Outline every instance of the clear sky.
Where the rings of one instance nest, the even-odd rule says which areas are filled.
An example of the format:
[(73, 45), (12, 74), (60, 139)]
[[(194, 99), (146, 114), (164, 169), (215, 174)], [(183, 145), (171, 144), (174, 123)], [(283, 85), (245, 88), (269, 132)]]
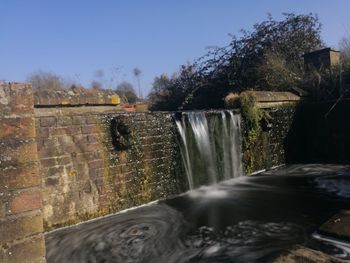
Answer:
[(336, 48), (340, 39), (346, 35), (350, 35), (350, 0), (235, 0), (84, 0), (0, 0), (0, 80), (11, 81), (25, 81), (30, 73), (40, 70), (52, 72), (82, 83), (87, 87), (94, 78), (96, 70), (103, 70), (106, 79), (117, 75), (116, 82), (124, 80), (136, 83), (131, 71), (136, 66), (142, 70), (141, 83), (144, 95), (148, 92), (155, 76), (165, 73), (171, 74), (183, 64), (205, 54), (207, 46), (223, 46), (229, 42), (229, 33), (237, 34), (240, 29), (251, 29), (253, 24), (266, 19), (268, 13), (279, 19), (282, 12), (309, 13), (317, 13), (323, 25), (323, 39), (330, 46)]

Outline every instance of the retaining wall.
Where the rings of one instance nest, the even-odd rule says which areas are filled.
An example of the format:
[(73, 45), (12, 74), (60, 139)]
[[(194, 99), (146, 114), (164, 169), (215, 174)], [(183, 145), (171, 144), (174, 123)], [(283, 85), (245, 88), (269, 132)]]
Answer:
[[(187, 189), (187, 185), (180, 160), (173, 122), (170, 113), (120, 113), (112, 107), (86, 107), (82, 108), (40, 109), (35, 110), (38, 151), (40, 164), (40, 174), (43, 185), (43, 198), (44, 224), (46, 230), (75, 223), (135, 206), (183, 192)], [(125, 133), (118, 137), (118, 132)]]
[(298, 104), (282, 104), (277, 107), (277, 106), (261, 109), (265, 117), (260, 120), (260, 128), (255, 133), (253, 137), (248, 136), (248, 132), (243, 120), (243, 163), (246, 174), (249, 174), (253, 172), (274, 167), (288, 163), (286, 144), (289, 139), (290, 133), (290, 129), (294, 121), (297, 105)]
[[(176, 129), (170, 113), (125, 113), (118, 111), (116, 106), (43, 108), (34, 109), (33, 95), (30, 85), (14, 83), (8, 84), (1, 83), (0, 89), (0, 262), (45, 262), (45, 247), (43, 231), (75, 223), (184, 192), (188, 188), (178, 147)], [(318, 161), (349, 162), (350, 141), (347, 133), (350, 127), (348, 119), (350, 112), (349, 102), (343, 101), (325, 118), (331, 105), (300, 104), (297, 109), (296, 103), (278, 104), (268, 101), (263, 110), (265, 118), (261, 119), (259, 132), (253, 141), (246, 141), (243, 150), (243, 160), (247, 172), (268, 168), (288, 162)], [(243, 124), (243, 136), (248, 135)]]
[(35, 132), (33, 100), (32, 90), (30, 84), (6, 83), (0, 83), (0, 262), (23, 263), (36, 263), (45, 262), (45, 244), (43, 234), (43, 228), (41, 182), (38, 170), (38, 161), (37, 150), (35, 140), (36, 135)]

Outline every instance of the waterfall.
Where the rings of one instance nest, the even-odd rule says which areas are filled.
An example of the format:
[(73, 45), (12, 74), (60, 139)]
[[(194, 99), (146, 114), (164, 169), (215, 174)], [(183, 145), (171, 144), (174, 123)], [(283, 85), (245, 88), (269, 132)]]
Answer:
[(176, 120), (176, 124), (181, 138), (181, 153), (190, 189), (200, 185), (214, 184), (221, 180), (225, 180), (242, 175), (241, 150), (241, 120), (239, 114), (235, 114), (231, 111), (223, 111), (209, 112), (200, 111), (196, 112), (183, 112), (181, 118)]

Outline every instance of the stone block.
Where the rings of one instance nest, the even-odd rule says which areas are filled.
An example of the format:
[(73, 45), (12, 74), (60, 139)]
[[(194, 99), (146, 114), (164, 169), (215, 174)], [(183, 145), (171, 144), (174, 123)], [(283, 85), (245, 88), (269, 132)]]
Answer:
[(57, 123), (56, 117), (52, 116), (48, 116), (50, 117), (41, 117), (40, 120), (40, 126), (43, 127), (55, 127)]
[(99, 127), (96, 125), (85, 125), (81, 127), (82, 133), (85, 134), (95, 133), (99, 133), (100, 131)]
[(73, 139), (74, 143), (78, 144), (82, 143), (84, 144), (88, 143), (88, 136), (80, 134), (78, 135), (73, 136)]
[(39, 127), (37, 128), (36, 129), (36, 137), (39, 138), (48, 138), (50, 134), (49, 132), (49, 128), (47, 127)]
[(57, 126), (68, 126), (72, 125), (73, 121), (72, 122), (72, 117), (70, 116), (61, 116), (57, 118)]
[(35, 136), (35, 125), (34, 118), (30, 117), (24, 117), (22, 118), (0, 118), (0, 140), (18, 138), (34, 138)]
[(99, 123), (99, 120), (97, 116), (96, 115), (92, 115), (87, 118), (86, 119), (86, 123), (89, 124), (95, 124)]
[(11, 113), (20, 116), (26, 116), (29, 114), (33, 114), (34, 112), (34, 103), (32, 91), (31, 86), (30, 84), (18, 83), (11, 83), (10, 85), (11, 107)]
[(72, 158), (69, 156), (64, 156), (62, 157), (57, 157), (57, 159), (56, 160), (58, 165), (67, 165), (72, 163)]
[(50, 187), (51, 186), (57, 186), (59, 183), (59, 178), (47, 178), (45, 181), (45, 185)]
[(81, 134), (81, 131), (80, 126), (69, 126), (64, 130), (66, 130), (66, 134), (72, 136), (76, 135)]
[(102, 181), (104, 173), (104, 169), (102, 168), (98, 168), (96, 169), (89, 169), (89, 176), (92, 180), (96, 180), (101, 179)]
[(89, 170), (90, 169), (100, 169), (104, 167), (104, 162), (101, 160), (95, 160), (88, 163)]
[(14, 194), (14, 195), (11, 199), (8, 206), (7, 212), (9, 215), (16, 214), (28, 211), (39, 209), (42, 207), (42, 202), (41, 193), (40, 189), (30, 189), (32, 190), (24, 191), (20, 191)]
[(88, 143), (98, 143), (99, 141), (99, 136), (94, 134), (90, 135), (88, 135), (87, 138)]
[(72, 119), (72, 123), (75, 125), (79, 125), (84, 124), (86, 123), (86, 119), (85, 116), (73, 116)]
[(17, 239), (22, 239), (33, 235), (38, 234), (43, 232), (43, 221), (42, 216), (40, 211), (37, 212), (25, 214), (19, 217), (12, 217), (8, 218), (3, 222), (1, 223), (0, 232), (0, 236), (1, 238), (0, 243), (5, 243), (10, 242)]
[(56, 159), (56, 157), (49, 157), (51, 158), (40, 159), (40, 163), (41, 167), (43, 167), (48, 168), (56, 165), (57, 164)]
[(25, 140), (13, 139), (15, 140), (10, 140), (0, 141), (0, 153), (1, 151), (0, 160), (0, 168), (12, 166), (16, 166), (27, 163), (31, 162), (37, 159), (37, 149), (35, 139), (31, 139)]
[(90, 151), (92, 152), (89, 152), (77, 153), (72, 159), (74, 163), (87, 162), (92, 161), (97, 159), (94, 153), (94, 152)]
[(41, 235), (36, 236), (38, 237), (34, 237), (30, 239), (28, 239), (20, 243), (18, 243), (10, 247), (7, 252), (7, 263), (42, 263), (46, 262), (44, 257), (45, 255), (45, 244), (44, 237)]
[[(3, 203), (1, 199), (0, 198), (1, 203), (0, 201), (0, 219), (4, 218), (6, 215), (6, 207), (4, 201)], [(1, 192), (0, 193), (1, 194), (3, 195), (5, 193)]]
[(64, 166), (54, 166), (56, 167), (51, 167), (47, 169), (45, 174), (43, 174), (43, 177), (50, 177), (61, 176), (64, 172)]
[(25, 165), (14, 167), (12, 166), (5, 169), (0, 169), (0, 191), (2, 187), (6, 187), (9, 189), (14, 190), (26, 188), (40, 185), (41, 180), (40, 180), (38, 168), (36, 163), (30, 163)]
[(73, 137), (71, 136), (59, 136), (57, 137), (58, 141), (58, 145), (64, 149), (65, 148), (68, 146), (72, 146), (73, 144)]
[(10, 86), (6, 83), (0, 83), (0, 111), (1, 115), (10, 115), (11, 113), (11, 109), (10, 107), (11, 103), (10, 90)]

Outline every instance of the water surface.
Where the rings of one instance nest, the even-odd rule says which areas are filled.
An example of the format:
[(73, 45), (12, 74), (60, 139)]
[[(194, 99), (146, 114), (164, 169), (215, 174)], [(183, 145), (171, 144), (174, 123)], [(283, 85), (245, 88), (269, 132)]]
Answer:
[(251, 177), (236, 178), (211, 187), (202, 187), (171, 199), (53, 232), (46, 234), (46, 243), (48, 263), (83, 262), (93, 263), (132, 262), (150, 262), (155, 263), (178, 262), (268, 262), (283, 251), (298, 244), (346, 259), (350, 259), (346, 244), (337, 245), (318, 239), (316, 232), (318, 227), (341, 209), (350, 209), (350, 166), (310, 164), (312, 165), (292, 165)]

